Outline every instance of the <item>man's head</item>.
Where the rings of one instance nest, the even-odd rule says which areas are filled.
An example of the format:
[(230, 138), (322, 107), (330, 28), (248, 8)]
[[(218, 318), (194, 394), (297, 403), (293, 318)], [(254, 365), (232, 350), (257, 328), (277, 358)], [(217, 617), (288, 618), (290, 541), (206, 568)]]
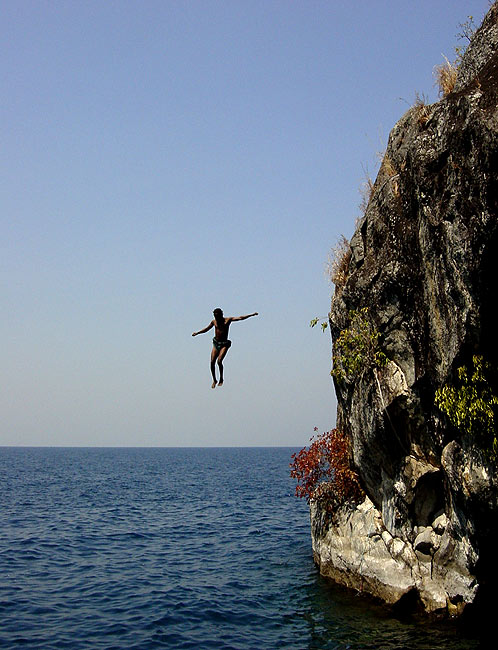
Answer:
[(216, 320), (219, 320), (223, 318), (223, 313), (222, 309), (218, 308), (217, 308), (215, 309), (214, 309), (213, 313)]

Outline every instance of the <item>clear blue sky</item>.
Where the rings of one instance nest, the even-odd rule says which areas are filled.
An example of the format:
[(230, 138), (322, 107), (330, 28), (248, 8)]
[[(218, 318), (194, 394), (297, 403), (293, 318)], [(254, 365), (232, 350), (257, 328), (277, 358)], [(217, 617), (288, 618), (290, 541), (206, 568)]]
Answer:
[[(329, 251), (341, 234), (353, 233), (364, 172), (376, 174), (378, 152), (385, 148), (389, 131), (419, 93), (434, 102), (433, 66), (453, 56), (460, 24), (471, 13), (479, 24), (490, 3), (486, 0), (353, 1), (315, 0), (120, 0), (5, 0), (0, 4), (2, 100), (1, 105), (1, 284), (2, 288), (0, 426), (0, 445), (180, 446), (233, 445), (305, 445), (316, 426), (323, 431), (334, 426), (336, 404), (330, 376), (330, 336), (309, 328), (310, 319), (328, 313), (331, 289), (323, 272)], [(232, 325), (224, 388), (210, 390), (210, 333), (192, 339), (191, 333), (207, 325), (217, 305), (229, 316), (259, 311), (259, 317)]]

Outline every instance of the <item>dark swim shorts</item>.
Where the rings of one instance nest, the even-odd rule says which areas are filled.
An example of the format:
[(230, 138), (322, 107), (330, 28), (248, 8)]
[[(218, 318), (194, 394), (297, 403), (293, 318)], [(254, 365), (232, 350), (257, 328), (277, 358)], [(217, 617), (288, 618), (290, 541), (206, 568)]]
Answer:
[(231, 344), (230, 340), (223, 341), (219, 341), (218, 342), (216, 338), (213, 338), (213, 345), (217, 351), (219, 351), (223, 348), (230, 348)]

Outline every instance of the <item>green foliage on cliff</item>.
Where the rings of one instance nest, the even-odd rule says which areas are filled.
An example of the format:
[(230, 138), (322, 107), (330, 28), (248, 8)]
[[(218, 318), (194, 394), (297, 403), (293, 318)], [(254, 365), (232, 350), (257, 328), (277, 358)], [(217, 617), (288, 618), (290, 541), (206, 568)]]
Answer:
[(486, 377), (486, 372), (489, 366), (480, 355), (473, 355), (473, 369), (463, 366), (457, 369), (458, 379), (457, 385), (448, 384), (437, 390), (435, 396), (435, 402), (442, 412), (446, 414), (452, 425), (460, 431), (470, 437), (473, 441), (490, 459), (494, 460), (498, 459), (498, 444), (495, 420), (495, 409), (498, 405), (498, 397), (493, 394)]
[(326, 330), (328, 326), (328, 322), (325, 318), (315, 317), (310, 322), (310, 326), (311, 328), (315, 327), (318, 323), (318, 322), (322, 321), (320, 324), (323, 332), (324, 331)]
[(337, 381), (353, 381), (358, 378), (366, 371), (386, 365), (388, 359), (379, 347), (379, 333), (373, 326), (370, 321), (367, 308), (350, 311), (350, 325), (342, 331), (334, 344), (334, 363), (331, 374)]

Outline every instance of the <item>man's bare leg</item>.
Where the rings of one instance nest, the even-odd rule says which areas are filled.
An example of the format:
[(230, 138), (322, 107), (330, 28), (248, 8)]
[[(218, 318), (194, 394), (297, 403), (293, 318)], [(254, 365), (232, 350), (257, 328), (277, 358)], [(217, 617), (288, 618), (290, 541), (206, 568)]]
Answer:
[(227, 353), (229, 349), (228, 347), (223, 347), (225, 348), (222, 348), (218, 357), (217, 364), (218, 362), (219, 372), (220, 378), (218, 384), (220, 386), (222, 386), (224, 381), (223, 376), (223, 360)]
[(210, 364), (211, 372), (213, 378), (212, 389), (216, 388), (217, 382), (216, 378), (215, 367), (216, 361), (219, 355), (219, 352), (213, 347), (211, 355), (211, 360)]

